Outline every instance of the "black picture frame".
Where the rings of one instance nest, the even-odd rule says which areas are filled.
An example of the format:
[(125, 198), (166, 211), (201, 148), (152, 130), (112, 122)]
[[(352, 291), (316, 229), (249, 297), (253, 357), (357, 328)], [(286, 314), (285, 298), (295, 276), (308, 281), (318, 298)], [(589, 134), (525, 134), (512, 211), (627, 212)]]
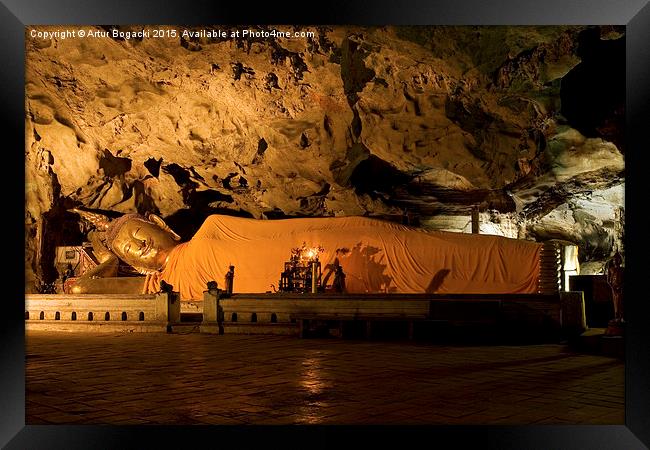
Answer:
[[(457, 0), (404, 2), (383, 0), (373, 2), (340, 0), (317, 3), (273, 3), (257, 6), (243, 2), (220, 3), (207, 1), (190, 2), (55, 0), (2, 0), (0, 7), (2, 65), (0, 91), (3, 95), (0, 105), (5, 131), (1, 155), (11, 161), (3, 164), (3, 204), (12, 220), (6, 221), (7, 253), (12, 271), (4, 280), (10, 291), (3, 300), (2, 377), (0, 444), (9, 448), (127, 448), (161, 446), (182, 448), (199, 439), (221, 446), (231, 439), (244, 445), (294, 444), (323, 446), (342, 445), (355, 433), (363, 433), (367, 442), (432, 445), (443, 441), (459, 448), (472, 443), (482, 448), (635, 449), (650, 446), (650, 367), (648, 301), (643, 294), (642, 271), (645, 249), (643, 215), (645, 154), (650, 150), (650, 134), (645, 131), (650, 122), (650, 6), (646, 0), (593, 0), (501, 1)], [(24, 49), (25, 26), (45, 24), (265, 24), (452, 25), (626, 25), (627, 90), (626, 105), (626, 313), (628, 317), (625, 368), (625, 426), (498, 426), (424, 427), (283, 427), (279, 428), (169, 427), (25, 426), (25, 339), (23, 313), (24, 286), (22, 268), (14, 262), (24, 258), (24, 224), (17, 218), (24, 217), (24, 153), (18, 149), (24, 148)]]

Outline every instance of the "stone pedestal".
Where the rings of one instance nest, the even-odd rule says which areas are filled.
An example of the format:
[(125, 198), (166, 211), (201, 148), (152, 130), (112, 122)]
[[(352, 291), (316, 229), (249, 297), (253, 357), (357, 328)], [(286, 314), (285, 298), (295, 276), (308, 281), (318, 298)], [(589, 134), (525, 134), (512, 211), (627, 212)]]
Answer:
[(607, 329), (603, 328), (590, 328), (579, 336), (569, 341), (573, 351), (602, 355), (620, 359), (624, 359), (625, 351), (625, 338), (621, 335), (607, 335)]
[(155, 320), (156, 320), (170, 324), (180, 322), (180, 302), (179, 295), (176, 291), (172, 293), (157, 293), (154, 300), (155, 302)]
[(606, 328), (608, 324), (608, 320), (614, 316), (613, 302), (611, 293), (611, 289), (607, 283), (605, 275), (578, 275), (576, 276), (571, 276), (569, 282), (570, 291), (583, 291), (584, 295), (585, 309), (587, 321), (588, 328)]
[(217, 334), (224, 334), (223, 321), (223, 312), (219, 304), (220, 292), (218, 289), (212, 289), (204, 292), (203, 307), (203, 317), (200, 329), (200, 333)]
[(560, 292), (561, 312), (561, 318), (562, 328), (564, 332), (570, 335), (579, 335), (587, 330), (587, 326), (585, 309), (584, 296), (582, 291), (569, 291), (567, 292)]
[(625, 341), (623, 336), (604, 335), (601, 339), (601, 350), (604, 355), (620, 359), (624, 359), (625, 351)]

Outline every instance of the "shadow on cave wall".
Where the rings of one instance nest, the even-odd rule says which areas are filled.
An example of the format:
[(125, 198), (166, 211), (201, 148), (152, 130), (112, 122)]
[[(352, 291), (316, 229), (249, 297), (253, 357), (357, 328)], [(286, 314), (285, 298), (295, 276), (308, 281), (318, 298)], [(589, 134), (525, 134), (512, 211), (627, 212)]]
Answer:
[(214, 214), (219, 214), (226, 215), (249, 218), (255, 218), (252, 214), (243, 210), (232, 210), (225, 208), (191, 208), (189, 209), (182, 209), (164, 218), (166, 223), (177, 233), (181, 236), (181, 241), (187, 241), (193, 237), (208, 216)]
[(427, 294), (435, 293), (438, 291), (445, 279), (449, 274), (451, 272), (450, 269), (444, 268), (438, 271), (432, 278), (430, 282), (425, 291)]
[(349, 289), (360, 292), (384, 292), (388, 293), (397, 291), (393, 278), (386, 273), (387, 268), (387, 264), (383, 262), (386, 256), (382, 249), (372, 246), (367, 245), (360, 241), (351, 249), (338, 249), (337, 254), (342, 256), (344, 272), (346, 266), (351, 267), (363, 267), (362, 273), (367, 275), (366, 279), (359, 278), (352, 273), (347, 273), (346, 284)]
[[(234, 202), (233, 195), (225, 194), (215, 189), (208, 189), (198, 190), (200, 182), (206, 181), (191, 167), (186, 169), (175, 163), (163, 165), (158, 161), (152, 160), (148, 168), (152, 174), (160, 170), (172, 176), (175, 182), (179, 186), (185, 208), (179, 210), (164, 218), (167, 224), (186, 241), (192, 238), (209, 215), (215, 214), (230, 215), (251, 218), (255, 216), (241, 209), (237, 210), (226, 207)], [(225, 189), (233, 189), (229, 182), (237, 173), (233, 173), (223, 181)], [(247, 183), (244, 178), (240, 176), (239, 183), (240, 187), (245, 187)]]
[[(81, 245), (86, 239), (87, 230), (77, 214), (67, 210), (81, 206), (67, 197), (59, 197), (54, 206), (42, 215), (42, 227), (40, 240), (35, 238), (33, 245), (40, 247), (41, 257), (38, 267), (34, 268), (37, 278), (43, 283), (53, 283), (60, 275), (55, 266), (56, 246), (72, 246)], [(113, 218), (119, 217), (121, 214), (112, 211), (92, 210), (96, 212), (101, 213)]]
[(357, 165), (350, 176), (349, 182), (358, 194), (366, 193), (371, 195), (379, 193), (391, 194), (397, 186), (406, 185), (413, 177), (400, 171), (389, 163), (371, 154)]
[(615, 144), (623, 154), (625, 150), (624, 134), (625, 86), (625, 36), (616, 39), (601, 40), (599, 28), (589, 28), (579, 33), (577, 54), (582, 61), (562, 78), (560, 93), (562, 107), (561, 112), (572, 127), (588, 137), (600, 137)]

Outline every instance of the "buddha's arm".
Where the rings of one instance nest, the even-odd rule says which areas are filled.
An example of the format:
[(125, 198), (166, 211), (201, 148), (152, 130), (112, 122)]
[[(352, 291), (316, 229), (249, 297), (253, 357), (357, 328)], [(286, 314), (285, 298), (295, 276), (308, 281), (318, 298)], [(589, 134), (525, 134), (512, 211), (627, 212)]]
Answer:
[(100, 263), (104, 263), (112, 258), (115, 258), (115, 256), (103, 243), (98, 233), (94, 231), (88, 232), (88, 239), (92, 245), (93, 253)]
[(104, 261), (100, 264), (87, 272), (77, 280), (71, 288), (72, 294), (140, 294), (143, 292), (145, 277), (117, 277), (119, 260), (115, 255), (111, 254), (106, 256)]
[(142, 294), (145, 284), (145, 277), (117, 277), (118, 271), (119, 259), (113, 254), (106, 250), (106, 253), (94, 253), (102, 262), (97, 266), (84, 273), (72, 286), (70, 291), (74, 294)]
[(72, 287), (72, 293), (77, 294), (129, 294), (138, 295), (144, 293), (145, 277), (109, 277), (105, 278), (90, 278), (78, 280)]
[(72, 293), (78, 294), (85, 293), (95, 293), (94, 286), (98, 284), (95, 280), (102, 278), (115, 277), (117, 274), (119, 259), (114, 255), (108, 257), (97, 266), (89, 270), (80, 277), (74, 284), (71, 289)]
[(96, 278), (113, 277), (117, 276), (118, 271), (119, 259), (115, 255), (111, 255), (97, 266), (89, 270), (80, 277), (80, 279), (92, 278)]
[[(101, 264), (89, 270), (80, 277), (71, 288), (72, 293), (78, 294), (93, 293), (139, 293), (144, 278), (140, 277), (130, 279), (122, 277), (117, 278), (119, 261), (116, 255), (111, 252), (102, 242), (100, 236), (97, 232), (91, 231), (88, 235), (88, 239), (92, 245), (94, 255)], [(135, 282), (138, 286), (132, 286)]]

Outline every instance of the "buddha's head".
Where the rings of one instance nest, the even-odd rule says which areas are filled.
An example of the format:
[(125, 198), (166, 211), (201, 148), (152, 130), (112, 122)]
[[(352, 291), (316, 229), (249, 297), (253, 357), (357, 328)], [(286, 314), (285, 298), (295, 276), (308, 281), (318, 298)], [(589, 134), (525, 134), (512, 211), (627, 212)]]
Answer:
[(142, 273), (153, 272), (163, 268), (172, 249), (177, 245), (180, 238), (159, 216), (152, 214), (145, 216), (137, 214), (127, 214), (111, 221), (96, 214), (94, 220), (84, 211), (74, 210), (85, 218), (92, 221), (100, 231), (105, 231), (105, 239), (106, 245), (116, 256)]

